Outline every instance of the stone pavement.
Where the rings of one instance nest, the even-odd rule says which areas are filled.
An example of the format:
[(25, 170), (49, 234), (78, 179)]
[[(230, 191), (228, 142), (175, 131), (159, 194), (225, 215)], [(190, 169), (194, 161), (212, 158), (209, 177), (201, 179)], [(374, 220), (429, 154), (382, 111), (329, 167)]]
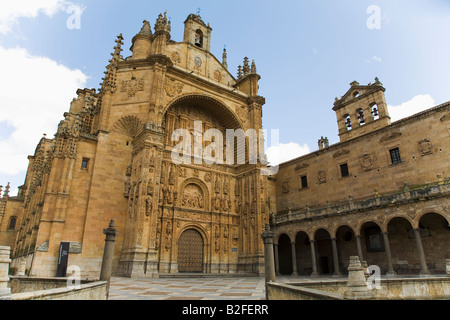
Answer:
[[(156, 279), (134, 279), (113, 277), (111, 280), (109, 300), (265, 300), (265, 281), (263, 277), (233, 277), (216, 275), (211, 277), (197, 277), (193, 276), (183, 277), (167, 277)], [(287, 283), (291, 282), (330, 281), (340, 280), (348, 278), (323, 277), (316, 278), (296, 276), (294, 277), (287, 276), (277, 277), (277, 282), (283, 282)]]
[(181, 278), (178, 277), (174, 278), (146, 279), (111, 278), (109, 300), (265, 300), (265, 289), (264, 278), (256, 277), (231, 277), (195, 278), (191, 277)]

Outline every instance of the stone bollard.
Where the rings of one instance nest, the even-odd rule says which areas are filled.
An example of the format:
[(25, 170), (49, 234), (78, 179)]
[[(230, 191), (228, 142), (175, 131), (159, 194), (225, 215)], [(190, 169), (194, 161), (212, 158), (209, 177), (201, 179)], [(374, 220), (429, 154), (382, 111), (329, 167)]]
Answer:
[(107, 295), (109, 295), (109, 291), (110, 281), (112, 270), (112, 265), (114, 253), (115, 239), (117, 235), (118, 231), (114, 228), (115, 224), (114, 220), (112, 219), (109, 225), (109, 227), (102, 232), (106, 235), (104, 252), (100, 276), (100, 281), (108, 281), (107, 288)]
[(11, 290), (8, 286), (9, 278), (9, 265), (11, 261), (10, 258), (10, 247), (0, 246), (0, 300), (10, 300), (11, 298)]
[(266, 224), (264, 233), (261, 236), (264, 243), (265, 268), (265, 273), (266, 295), (266, 299), (268, 299), (268, 291), (267, 284), (270, 282), (275, 282), (276, 280), (275, 270), (274, 251), (273, 243), (274, 241), (274, 234), (275, 233), (271, 232), (269, 224)]
[(25, 257), (21, 257), (19, 260), (19, 262), (17, 270), (15, 276), (24, 277), (26, 276), (26, 259)]
[(349, 272), (348, 286), (349, 290), (344, 294), (344, 298), (348, 300), (371, 300), (375, 298), (373, 291), (368, 288), (365, 274), (364, 269), (361, 264), (358, 256), (351, 256), (348, 270)]
[(447, 259), (446, 262), (446, 275), (449, 276), (450, 276), (450, 259)]

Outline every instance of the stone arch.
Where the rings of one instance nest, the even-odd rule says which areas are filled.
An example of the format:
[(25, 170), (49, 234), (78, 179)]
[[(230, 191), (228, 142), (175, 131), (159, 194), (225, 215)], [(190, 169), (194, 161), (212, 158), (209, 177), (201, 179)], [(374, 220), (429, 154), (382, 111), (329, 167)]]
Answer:
[(296, 267), (298, 275), (310, 275), (312, 272), (311, 243), (310, 240), (311, 239), (309, 235), (306, 231), (300, 230), (295, 235), (295, 245)]
[[(185, 226), (177, 232), (176, 243), (177, 260), (178, 272), (206, 272), (209, 261), (210, 254), (206, 248), (210, 247), (207, 243), (207, 234), (202, 227), (194, 224), (190, 224)], [(192, 240), (192, 235), (195, 235), (195, 241), (189, 241), (181, 244), (179, 243), (184, 235), (186, 241), (187, 239)], [(194, 270), (189, 269), (193, 260)], [(186, 238), (189, 233), (189, 236)]]
[(382, 232), (385, 232), (386, 230), (385, 224), (381, 224), (373, 219), (369, 218), (368, 219), (364, 219), (358, 222), (356, 229), (356, 235), (361, 235), (361, 228), (362, 228), (364, 224), (371, 223), (375, 224), (379, 227)]
[(418, 211), (415, 217), (413, 225), (413, 228), (418, 228), (419, 226), (420, 221), (422, 218), (424, 216), (430, 213), (434, 213), (441, 216), (446, 220), (449, 225), (450, 223), (450, 216), (444, 211), (439, 209), (433, 208), (425, 208)]
[(315, 230), (314, 234), (315, 246), (318, 270), (319, 274), (331, 274), (334, 272), (333, 257), (332, 244), (331, 235), (330, 231), (323, 227), (320, 227)]
[(291, 238), (287, 233), (283, 232), (277, 239), (278, 247), (279, 267), (279, 271), (281, 275), (291, 275), (293, 271), (292, 259)]
[(429, 271), (436, 274), (445, 274), (446, 264), (446, 260), (450, 255), (450, 246), (448, 245), (450, 242), (450, 227), (448, 221), (444, 215), (436, 212), (436, 210), (430, 210), (428, 213), (422, 214), (418, 220), (418, 227), (416, 228), (419, 232), (423, 248), (424, 256)]
[(354, 229), (348, 224), (340, 224), (334, 231), (334, 238), (336, 239), (340, 272), (344, 274), (347, 273), (350, 257), (358, 255), (356, 233)]
[(384, 223), (386, 226), (387, 227), (392, 220), (396, 218), (402, 218), (406, 220), (410, 223), (412, 229), (414, 226), (414, 222), (409, 216), (402, 214), (395, 214), (386, 219), (385, 223)]
[(124, 116), (115, 123), (112, 128), (112, 131), (115, 132), (122, 134), (133, 139), (134, 138), (142, 131), (144, 127), (144, 123), (138, 118), (135, 116)]
[(206, 184), (201, 180), (197, 178), (188, 178), (181, 183), (179, 187), (178, 194), (180, 195), (177, 200), (178, 204), (176, 205), (181, 206), (183, 198), (183, 193), (186, 187), (187, 186), (191, 184), (194, 185), (198, 186), (202, 191), (203, 195), (204, 206), (203, 211), (211, 211), (210, 204), (210, 198), (209, 194), (210, 194), (209, 190)]
[(176, 236), (177, 242), (178, 244), (178, 240), (182, 233), (190, 229), (192, 229), (200, 233), (204, 241), (204, 246), (212, 244), (211, 243), (211, 238), (205, 227), (199, 224), (193, 223), (188, 223), (178, 230), (177, 231)]
[(349, 225), (351, 224), (341, 223), (343, 224), (339, 224), (333, 225), (332, 229), (329, 232), (331, 237), (334, 238), (332, 237), (336, 238), (338, 230), (342, 228), (343, 227), (348, 227), (352, 231), (355, 236), (357, 233), (353, 226)]
[(199, 94), (185, 94), (177, 97), (173, 99), (163, 107), (163, 111), (158, 114), (160, 124), (163, 123), (168, 110), (173, 106), (178, 104), (187, 102), (194, 103), (199, 107), (208, 110), (209, 113), (221, 119), (225, 120), (224, 124), (227, 129), (244, 129), (243, 125), (236, 113), (226, 106), (224, 102), (221, 101), (214, 97), (207, 95), (203, 93)]

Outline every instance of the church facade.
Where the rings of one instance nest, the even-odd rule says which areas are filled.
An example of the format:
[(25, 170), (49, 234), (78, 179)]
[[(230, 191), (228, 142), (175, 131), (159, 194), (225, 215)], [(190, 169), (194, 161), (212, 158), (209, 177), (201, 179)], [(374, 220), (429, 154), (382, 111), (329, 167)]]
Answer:
[[(331, 146), (326, 138), (320, 139), (318, 151), (280, 165), (279, 172), (269, 176), (263, 154), (263, 137), (252, 138), (242, 133), (262, 130), (262, 109), (266, 100), (259, 94), (257, 66), (246, 57), (235, 78), (229, 71), (225, 49), (220, 61), (210, 53), (212, 28), (193, 13), (186, 18), (183, 42), (171, 41), (171, 25), (166, 16), (160, 14), (153, 27), (145, 20), (141, 30), (132, 40), (131, 57), (122, 58), (123, 36), (118, 37), (100, 89), (79, 89), (53, 139), (43, 137), (29, 161), (25, 182), (16, 197), (9, 196), (9, 185), (0, 200), (0, 244), (12, 247), (12, 269), (22, 271), (31, 276), (56, 276), (61, 245), (68, 245), (68, 266), (79, 266), (83, 278), (95, 278), (99, 275), (105, 240), (103, 230), (113, 218), (118, 234), (115, 245), (113, 274), (126, 277), (157, 277), (162, 274), (193, 273), (223, 273), (264, 274), (264, 250), (261, 235), (266, 224), (270, 223), (276, 235), (276, 265), (278, 274), (344, 274), (349, 256), (358, 254), (366, 263), (380, 265), (384, 272), (442, 270), (446, 258), (450, 258), (449, 203), (449, 164), (450, 102), (412, 117), (391, 124), (384, 96), (385, 90), (379, 80), (364, 87), (353, 81), (350, 90), (334, 104), (341, 143)], [(230, 130), (235, 133), (231, 142), (219, 138), (226, 137)], [(251, 151), (253, 145), (258, 152), (256, 161)], [(223, 163), (210, 160), (227, 159)]]

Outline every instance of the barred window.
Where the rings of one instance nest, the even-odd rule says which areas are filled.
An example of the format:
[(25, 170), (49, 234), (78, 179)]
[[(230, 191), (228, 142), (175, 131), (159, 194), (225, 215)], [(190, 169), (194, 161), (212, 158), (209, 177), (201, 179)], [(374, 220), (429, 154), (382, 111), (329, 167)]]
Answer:
[(392, 164), (400, 163), (402, 162), (399, 148), (395, 148), (395, 149), (390, 150), (390, 153)]

